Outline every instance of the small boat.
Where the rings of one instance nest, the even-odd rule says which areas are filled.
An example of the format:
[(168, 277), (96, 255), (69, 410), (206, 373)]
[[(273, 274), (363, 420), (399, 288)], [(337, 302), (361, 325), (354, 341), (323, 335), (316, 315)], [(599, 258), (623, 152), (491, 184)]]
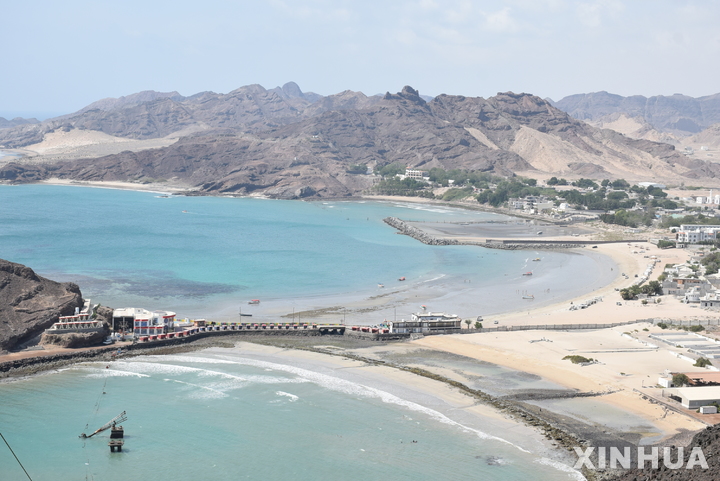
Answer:
[(533, 275), (531, 271), (528, 271), (528, 272), (521, 274), (524, 276), (531, 276)]
[(536, 258), (534, 259), (532, 260), (534, 261), (541, 261), (541, 258)]
[(384, 286), (384, 284), (380, 283), (378, 283), (378, 287), (381, 288), (385, 287)]
[(245, 313), (240, 313), (240, 316), (247, 317), (251, 317), (252, 315), (253, 314)]
[(187, 210), (183, 210), (182, 213), (188, 213), (188, 211)]
[(259, 299), (254, 299), (249, 301), (248, 300), (248, 304), (253, 305), (261, 304)]
[(400, 281), (404, 281), (407, 279), (404, 277), (405, 276), (401, 277), (397, 280)]
[(534, 295), (523, 295), (522, 298), (524, 299), (528, 299), (532, 300), (534, 299)]

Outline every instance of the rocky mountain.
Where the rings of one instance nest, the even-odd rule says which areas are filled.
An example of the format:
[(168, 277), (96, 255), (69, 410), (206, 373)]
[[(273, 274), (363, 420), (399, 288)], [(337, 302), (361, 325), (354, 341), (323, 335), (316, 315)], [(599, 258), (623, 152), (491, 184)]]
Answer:
[(712, 125), (720, 122), (720, 93), (697, 98), (681, 95), (644, 97), (639, 95), (625, 97), (602, 91), (592, 93), (571, 95), (556, 102), (550, 101), (553, 106), (568, 113), (577, 119), (589, 121), (598, 121), (604, 117), (615, 114), (623, 114), (630, 118), (640, 117), (658, 131), (683, 136), (695, 134)]
[[(361, 193), (377, 181), (373, 176), (347, 173), (351, 166), (364, 164), (370, 168), (395, 162), (418, 168), (462, 169), (546, 178), (555, 175), (567, 177), (619, 178), (678, 182), (681, 178), (720, 184), (720, 166), (679, 154), (672, 145), (644, 140), (632, 139), (611, 130), (595, 128), (555, 108), (546, 101), (530, 94), (501, 93), (489, 99), (440, 95), (428, 102), (409, 86), (400, 93), (374, 97), (348, 91), (311, 101), (293, 84), (269, 91), (256, 84), (223, 95), (206, 92), (178, 100), (168, 96), (108, 110), (85, 110), (62, 121), (43, 122), (34, 133), (47, 140), (53, 127), (71, 132), (98, 131), (127, 140), (175, 135), (179, 138), (156, 148), (130, 150), (94, 158), (76, 158), (69, 161), (10, 163), (0, 168), (0, 179), (9, 182), (32, 182), (53, 177), (86, 181), (170, 181), (192, 187), (200, 193), (234, 195), (260, 194), (281, 198), (350, 196)], [(25, 127), (7, 130), (3, 142), (29, 142), (19, 134)]]
[(83, 298), (78, 286), (72, 283), (60, 283), (38, 276), (31, 268), (0, 259), (0, 350), (10, 350), (40, 334), (58, 320), (59, 316), (72, 315), (77, 307), (83, 307)]
[(379, 98), (368, 98), (364, 94), (346, 91), (340, 94), (323, 97), (313, 93), (303, 93), (293, 81), (269, 91), (258, 85), (243, 86), (227, 94), (202, 92), (189, 97), (182, 97), (177, 92), (165, 93), (147, 91), (117, 99), (105, 99), (94, 103), (73, 114), (50, 119), (40, 123), (0, 131), (0, 145), (10, 149), (26, 147), (41, 142), (46, 134), (58, 131), (69, 131), (74, 129), (99, 131), (112, 136), (135, 139), (148, 139), (164, 137), (181, 131), (190, 132), (211, 129), (230, 129), (248, 132), (258, 132), (301, 120), (325, 111), (361, 107), (379, 101)]
[(5, 129), (15, 127), (20, 125), (33, 124), (40, 123), (36, 118), (27, 119), (19, 117), (16, 117), (10, 120), (0, 117), (0, 129)]

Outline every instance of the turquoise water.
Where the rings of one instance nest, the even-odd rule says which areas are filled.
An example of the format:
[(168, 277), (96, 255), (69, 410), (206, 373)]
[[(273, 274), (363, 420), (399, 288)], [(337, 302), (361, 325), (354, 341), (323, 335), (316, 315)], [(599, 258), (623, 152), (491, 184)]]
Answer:
[[(176, 356), (145, 356), (107, 364), (87, 363), (56, 373), (0, 385), (0, 427), (34, 481), (85, 479), (108, 480), (151, 479), (179, 481), (204, 479), (309, 480), (540, 480), (573, 479), (573, 475), (558, 468), (555, 464), (486, 432), (483, 427), (463, 425), (442, 412), (441, 402), (433, 409), (406, 400), (396, 394), (351, 380), (343, 369), (311, 369), (264, 360), (241, 352), (218, 349)], [(90, 433), (122, 411), (127, 411), (124, 453), (109, 453), (108, 431), (86, 440), (77, 438), (81, 432)], [(3, 481), (27, 479), (4, 445), (0, 452)]]
[[(263, 305), (301, 309), (314, 299), (341, 296), (360, 299), (378, 295), (378, 282), (398, 287), (397, 277), (407, 277), (403, 288), (440, 285), (459, 293), (467, 286), (488, 288), (471, 294), (483, 312), (462, 314), (470, 316), (517, 308), (520, 289), (535, 289), (536, 303), (553, 300), (560, 292), (586, 289), (598, 272), (591, 257), (565, 253), (543, 253), (543, 263), (529, 263), (527, 259), (535, 253), (490, 250), (465, 246), (428, 246), (401, 235), (381, 221), (389, 215), (411, 220), (464, 222), (503, 219), (497, 215), (481, 212), (408, 203), (356, 202), (308, 202), (202, 197), (163, 197), (155, 193), (62, 186), (26, 185), (0, 187), (0, 258), (30, 266), (40, 274), (56, 280), (77, 282), (86, 298), (114, 307), (133, 306), (176, 311), (180, 317), (237, 316), (238, 307), (250, 299), (262, 299)], [(454, 311), (456, 299), (428, 306), (432, 309)], [(536, 270), (532, 279), (520, 275), (530, 268)], [(378, 320), (371, 317), (352, 321), (374, 323)], [(550, 286), (556, 287), (549, 295), (543, 291)], [(561, 267), (565, 276), (556, 275)]]
[[(573, 479), (541, 455), (520, 449), (519, 434), (492, 427), (492, 423), (393, 384), (379, 385), (321, 365), (289, 366), (276, 359), (212, 351), (173, 357), (142, 357), (106, 365), (88, 364), (55, 373), (0, 385), (0, 428), (35, 480), (96, 479), (166, 479), (176, 481), (204, 479), (390, 480), (456, 479), (539, 480)], [(485, 311), (517, 309), (520, 290), (535, 289), (537, 300), (551, 284), (553, 293), (583, 289), (601, 277), (591, 256), (543, 252), (541, 264), (528, 261), (540, 254), (487, 250), (475, 247), (433, 247), (398, 234), (381, 220), (392, 215), (408, 220), (468, 222), (499, 219), (494, 214), (407, 203), (357, 202), (306, 202), (200, 197), (164, 197), (154, 193), (61, 186), (0, 186), (0, 258), (27, 265), (48, 278), (78, 282), (85, 297), (105, 305), (175, 310), (181, 316), (221, 316), (252, 298), (262, 298), (262, 305), (287, 309), (342, 299), (367, 299), (378, 294), (378, 282), (392, 284), (400, 275), (408, 278), (401, 288), (436, 296), (431, 309), (452, 311), (460, 303), (481, 305)], [(128, 413), (126, 448), (122, 455), (110, 455), (106, 435), (83, 441), (77, 437), (84, 428), (95, 429), (125, 409)], [(0, 480), (25, 479), (6, 449), (0, 449)], [(359, 318), (359, 322), (376, 323), (378, 313)], [(531, 279), (522, 276), (530, 264), (535, 271)]]

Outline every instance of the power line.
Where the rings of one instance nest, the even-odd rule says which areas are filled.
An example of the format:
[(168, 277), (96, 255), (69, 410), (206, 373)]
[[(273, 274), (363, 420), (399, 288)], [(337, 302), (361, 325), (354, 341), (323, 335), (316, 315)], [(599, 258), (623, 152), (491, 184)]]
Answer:
[(32, 481), (32, 479), (20, 461), (7, 441), (4, 437), (0, 431), (0, 436), (3, 440), (23, 470), (30, 481)]

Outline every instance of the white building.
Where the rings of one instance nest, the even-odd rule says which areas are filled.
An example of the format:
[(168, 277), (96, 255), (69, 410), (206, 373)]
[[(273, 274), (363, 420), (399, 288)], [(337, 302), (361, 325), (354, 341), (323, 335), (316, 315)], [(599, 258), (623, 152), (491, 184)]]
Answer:
[(430, 174), (426, 171), (410, 169), (406, 169), (405, 176), (405, 178), (408, 178), (413, 179), (419, 181), (426, 181)]
[(676, 239), (678, 243), (691, 244), (706, 241), (715, 241), (718, 232), (720, 232), (720, 226), (700, 225), (681, 225), (679, 230), (676, 234)]
[(685, 409), (697, 409), (703, 406), (708, 405), (714, 402), (720, 402), (720, 386), (702, 386), (698, 387), (687, 387), (670, 389), (666, 391), (670, 398), (680, 402)]
[(122, 330), (126, 332), (130, 330), (136, 335), (150, 335), (165, 334), (169, 332), (174, 328), (174, 324), (176, 313), (168, 311), (151, 311), (141, 308), (122, 308), (113, 310), (113, 331), (117, 330)]
[(665, 189), (666, 185), (658, 183), (650, 182), (641, 182), (637, 184), (637, 185), (644, 188), (652, 187), (661, 189)]

